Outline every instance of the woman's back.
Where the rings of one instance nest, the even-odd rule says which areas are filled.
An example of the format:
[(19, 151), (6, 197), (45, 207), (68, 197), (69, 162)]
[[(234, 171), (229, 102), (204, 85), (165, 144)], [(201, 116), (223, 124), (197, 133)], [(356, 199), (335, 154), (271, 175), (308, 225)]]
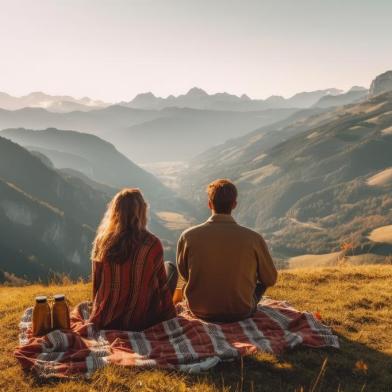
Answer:
[(93, 262), (93, 309), (90, 319), (98, 328), (105, 329), (136, 330), (142, 330), (161, 321), (175, 317), (175, 311), (168, 285), (163, 260), (163, 249), (160, 240), (149, 232), (145, 232), (142, 240), (132, 251), (128, 260), (121, 263), (111, 261)]

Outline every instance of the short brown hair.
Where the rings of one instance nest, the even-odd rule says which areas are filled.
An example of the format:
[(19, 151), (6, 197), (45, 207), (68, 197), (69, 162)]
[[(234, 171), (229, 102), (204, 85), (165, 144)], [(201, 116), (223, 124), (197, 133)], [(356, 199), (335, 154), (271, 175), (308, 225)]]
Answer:
[(227, 179), (217, 179), (208, 185), (207, 190), (209, 200), (211, 203), (215, 212), (217, 213), (228, 214), (232, 212), (233, 206), (237, 199), (237, 189), (231, 181)]

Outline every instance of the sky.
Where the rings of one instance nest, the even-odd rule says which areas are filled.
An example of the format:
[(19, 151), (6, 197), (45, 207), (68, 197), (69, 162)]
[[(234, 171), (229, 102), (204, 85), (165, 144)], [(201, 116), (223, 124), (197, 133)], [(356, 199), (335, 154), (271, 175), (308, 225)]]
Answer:
[(271, 95), (282, 95), (287, 97), (299, 92), (333, 87), (347, 89), (354, 85), (368, 86), (376, 75), (392, 68), (392, 0), (57, 0), (0, 0), (0, 90), (18, 96), (34, 91), (44, 91), (51, 94), (66, 94), (78, 97), (86, 96), (111, 102), (129, 101), (138, 93), (150, 91), (159, 96), (183, 94), (196, 85), (210, 93), (226, 91), (238, 95), (245, 93), (254, 98), (265, 98)]

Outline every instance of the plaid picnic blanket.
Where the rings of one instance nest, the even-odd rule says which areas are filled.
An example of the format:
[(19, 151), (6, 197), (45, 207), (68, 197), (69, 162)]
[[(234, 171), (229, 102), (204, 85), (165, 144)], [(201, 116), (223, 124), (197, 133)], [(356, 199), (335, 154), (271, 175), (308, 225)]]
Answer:
[(277, 354), (300, 345), (317, 348), (324, 347), (339, 347), (338, 338), (310, 313), (297, 311), (284, 302), (265, 299), (259, 303), (256, 313), (252, 317), (242, 321), (221, 324), (206, 322), (194, 317), (183, 303), (177, 305), (177, 317), (158, 324), (142, 332), (111, 330), (98, 330), (88, 321), (90, 312), (89, 303), (85, 302), (78, 304), (71, 313), (71, 331), (56, 330), (43, 337), (33, 337), (31, 331), (32, 307), (26, 310), (20, 323), (20, 344), (14, 353), (24, 369), (34, 371), (40, 377), (70, 378), (82, 375), (89, 376), (96, 370), (110, 364), (146, 368), (174, 369), (191, 373), (195, 373), (209, 369), (221, 361), (228, 360), (262, 351)]

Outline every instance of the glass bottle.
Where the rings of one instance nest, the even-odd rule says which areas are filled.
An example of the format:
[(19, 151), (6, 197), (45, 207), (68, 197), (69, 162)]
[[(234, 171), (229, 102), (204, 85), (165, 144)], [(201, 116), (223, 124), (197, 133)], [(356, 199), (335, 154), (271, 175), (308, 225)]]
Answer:
[(68, 305), (65, 299), (65, 294), (58, 294), (54, 296), (54, 303), (52, 308), (53, 320), (53, 329), (70, 329), (70, 313)]
[(46, 334), (51, 331), (51, 310), (47, 300), (47, 296), (37, 296), (35, 300), (35, 304), (33, 310), (33, 316), (32, 331), (34, 336), (42, 336)]

